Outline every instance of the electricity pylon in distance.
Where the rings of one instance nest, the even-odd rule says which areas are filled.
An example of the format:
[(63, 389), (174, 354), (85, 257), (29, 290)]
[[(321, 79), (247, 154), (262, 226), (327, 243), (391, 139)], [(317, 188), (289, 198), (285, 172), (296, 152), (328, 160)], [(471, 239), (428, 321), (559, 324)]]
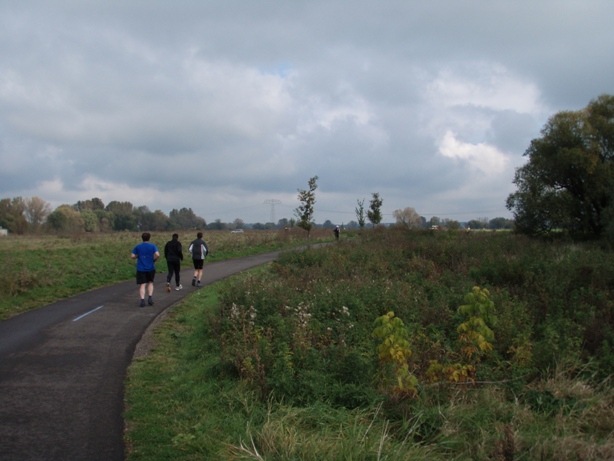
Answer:
[(275, 205), (279, 205), (283, 202), (277, 199), (266, 199), (263, 204), (270, 204), (271, 206), (271, 223), (276, 224), (275, 219)]

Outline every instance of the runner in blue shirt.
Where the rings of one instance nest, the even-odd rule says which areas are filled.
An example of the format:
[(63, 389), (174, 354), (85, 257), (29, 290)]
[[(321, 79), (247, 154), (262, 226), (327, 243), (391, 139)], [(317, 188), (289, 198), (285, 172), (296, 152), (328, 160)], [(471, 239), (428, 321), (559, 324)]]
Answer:
[(160, 256), (158, 249), (155, 245), (149, 242), (151, 235), (147, 231), (142, 234), (143, 242), (135, 246), (130, 257), (137, 260), (136, 284), (139, 285), (140, 303), (140, 307), (145, 307), (145, 296), (146, 290), (148, 295), (148, 304), (153, 305), (154, 303), (152, 298), (154, 286), (155, 268), (155, 263)]

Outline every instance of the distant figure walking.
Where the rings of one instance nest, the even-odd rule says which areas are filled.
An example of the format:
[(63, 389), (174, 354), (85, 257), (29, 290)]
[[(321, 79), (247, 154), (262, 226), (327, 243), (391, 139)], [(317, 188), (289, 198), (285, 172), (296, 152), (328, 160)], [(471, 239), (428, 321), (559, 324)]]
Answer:
[(172, 239), (166, 243), (164, 250), (164, 255), (167, 261), (168, 271), (166, 285), (166, 291), (170, 293), (170, 284), (174, 273), (176, 286), (175, 290), (181, 290), (182, 286), (180, 283), (180, 278), (181, 262), (184, 258), (182, 250), (182, 244), (178, 241), (179, 235), (175, 233), (172, 235)]
[(340, 239), (339, 238), (340, 233), (340, 229), (339, 226), (337, 226), (334, 228), (334, 232), (336, 240)]
[(203, 286), (201, 282), (203, 268), (204, 264), (204, 260), (208, 253), (208, 248), (205, 242), (202, 238), (204, 233), (198, 231), (196, 240), (192, 241), (189, 247), (189, 251), (192, 257), (194, 268), (194, 275), (192, 281), (192, 286), (202, 287)]
[(145, 231), (142, 235), (142, 243), (136, 245), (132, 251), (131, 258), (137, 260), (136, 271), (136, 282), (139, 286), (140, 302), (140, 307), (145, 307), (145, 295), (147, 291), (149, 305), (154, 305), (153, 297), (155, 271), (155, 263), (160, 256), (158, 249), (155, 244), (150, 243), (151, 234)]

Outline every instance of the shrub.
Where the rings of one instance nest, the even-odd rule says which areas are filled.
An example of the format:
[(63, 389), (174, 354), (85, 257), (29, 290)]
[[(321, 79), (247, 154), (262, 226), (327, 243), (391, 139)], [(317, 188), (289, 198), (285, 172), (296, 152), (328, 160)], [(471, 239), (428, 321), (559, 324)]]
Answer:
[[(358, 242), (343, 241), (321, 249), (284, 253), (268, 272), (256, 277), (247, 276), (228, 284), (221, 296), (221, 315), (217, 333), (225, 352), (224, 359), (236, 365), (239, 374), (257, 386), (263, 398), (271, 392), (278, 398), (305, 404), (318, 400), (353, 405), (370, 400), (378, 387), (376, 375), (378, 356), (381, 363), (380, 374), (387, 369), (395, 377), (388, 398), (401, 391), (411, 396), (430, 380), (472, 381), (481, 379), (510, 381), (514, 387), (551, 368), (563, 358), (579, 364), (603, 351), (601, 364), (611, 363), (612, 302), (608, 286), (614, 286), (611, 256), (594, 247), (570, 247), (560, 242), (544, 243), (507, 233), (447, 233), (443, 235), (396, 229), (362, 233)], [(394, 332), (376, 333), (377, 340), (392, 343), (401, 356), (385, 358), (371, 339), (374, 320), (387, 318), (390, 326), (403, 319)], [(244, 313), (242, 327), (231, 326), (230, 317), (234, 308)], [(348, 371), (349, 362), (364, 375), (358, 380)], [(255, 313), (252, 326), (245, 326), (249, 312)], [(239, 332), (250, 331), (242, 346)], [(485, 287), (472, 289), (479, 282)]]

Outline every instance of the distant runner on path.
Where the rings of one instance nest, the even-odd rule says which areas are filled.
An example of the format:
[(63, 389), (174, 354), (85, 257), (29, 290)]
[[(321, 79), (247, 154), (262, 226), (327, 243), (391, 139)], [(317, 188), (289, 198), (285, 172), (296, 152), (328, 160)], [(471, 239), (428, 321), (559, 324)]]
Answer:
[(189, 251), (192, 256), (194, 268), (194, 273), (192, 281), (192, 286), (202, 287), (203, 286), (201, 282), (204, 263), (204, 260), (209, 251), (207, 246), (204, 240), (202, 240), (203, 234), (202, 232), (197, 232), (197, 239), (192, 242), (189, 247)]
[(155, 245), (149, 242), (151, 235), (149, 232), (144, 232), (142, 235), (143, 242), (134, 247), (132, 251), (131, 258), (137, 260), (136, 273), (136, 282), (139, 286), (140, 302), (140, 307), (145, 307), (145, 294), (147, 290), (148, 302), (150, 306), (154, 305), (153, 297), (155, 271), (155, 263), (160, 256), (158, 249)]

